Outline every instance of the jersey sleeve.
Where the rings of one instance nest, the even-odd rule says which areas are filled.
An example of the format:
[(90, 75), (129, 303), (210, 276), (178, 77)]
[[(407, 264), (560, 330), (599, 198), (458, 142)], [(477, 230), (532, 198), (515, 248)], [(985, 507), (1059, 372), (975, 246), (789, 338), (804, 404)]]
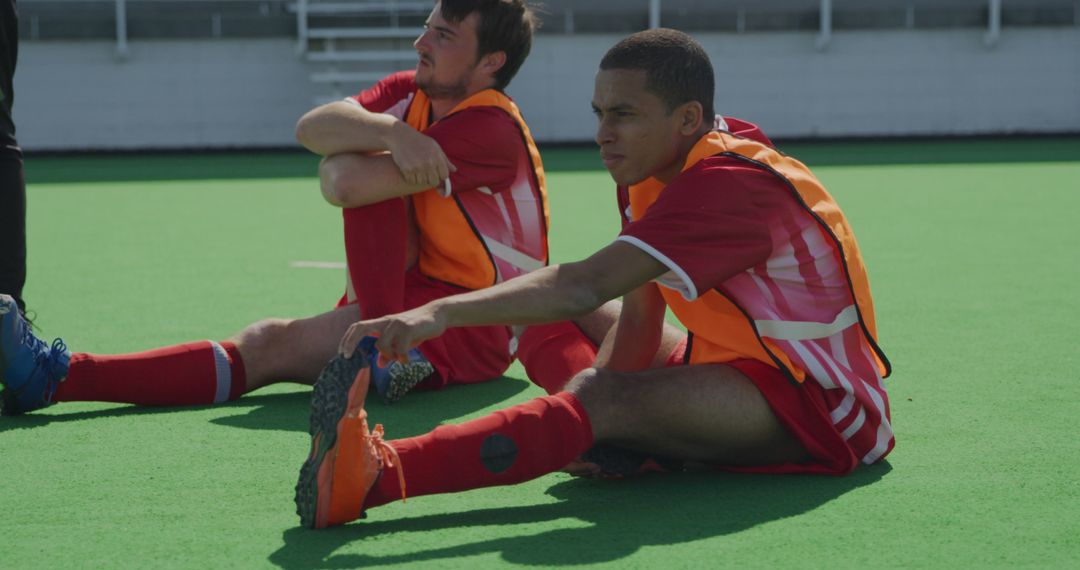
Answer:
[(415, 72), (411, 71), (403, 71), (388, 76), (380, 81), (370, 88), (346, 99), (359, 104), (371, 112), (389, 114), (403, 120), (407, 109), (417, 88), (414, 80)]
[(787, 189), (774, 177), (757, 169), (720, 157), (713, 157), (705, 160), (677, 177), (668, 185), (641, 218), (626, 225), (618, 238), (643, 250), (667, 266), (671, 270), (656, 280), (662, 285), (680, 291), (685, 298), (692, 300), (737, 274), (765, 262), (771, 254), (772, 244), (768, 222), (770, 213), (787, 194)]
[(516, 179), (519, 166), (519, 158), (527, 154), (523, 137), (514, 119), (504, 111), (493, 107), (474, 107), (458, 112), (431, 126), (425, 133), (437, 142), (457, 171), (450, 174), (449, 183), (438, 189), (443, 196), (448, 196), (455, 192), (482, 188), (494, 193), (509, 189)]

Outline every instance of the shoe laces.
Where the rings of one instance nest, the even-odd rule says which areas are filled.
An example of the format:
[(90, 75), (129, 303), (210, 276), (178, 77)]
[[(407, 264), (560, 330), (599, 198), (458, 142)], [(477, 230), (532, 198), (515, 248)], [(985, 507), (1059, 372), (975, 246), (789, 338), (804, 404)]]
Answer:
[(377, 424), (370, 434), (370, 440), (379, 458), (384, 466), (394, 468), (397, 474), (403, 503), (406, 502), (406, 485), (402, 467), (398, 453), (389, 443), (384, 440), (384, 430), (382, 424)]
[(47, 344), (33, 333), (31, 322), (22, 317), (23, 323), (21, 340), (20, 344), (30, 347), (35, 354), (44, 353), (47, 349)]
[(47, 403), (51, 403), (54, 394), (58, 385), (63, 379), (63, 377), (57, 378), (56, 370), (60, 360), (67, 352), (67, 347), (65, 342), (61, 338), (54, 339), (52, 345), (45, 354), (45, 342), (35, 338), (42, 350), (37, 353), (36, 360), (37, 369), (44, 369), (47, 379), (47, 383), (43, 396), (43, 400)]

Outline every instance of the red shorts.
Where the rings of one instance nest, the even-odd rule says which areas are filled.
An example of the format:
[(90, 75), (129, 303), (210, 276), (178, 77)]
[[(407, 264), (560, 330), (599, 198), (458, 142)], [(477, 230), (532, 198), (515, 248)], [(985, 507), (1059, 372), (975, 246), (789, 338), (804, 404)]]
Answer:
[[(510, 353), (511, 331), (506, 326), (479, 326), (475, 327), (457, 327), (449, 329), (441, 336), (424, 342), (419, 346), (420, 353), (436, 368), (436, 375), (418, 385), (413, 390), (437, 389), (449, 384), (476, 383), (498, 378), (508, 369), (513, 359)], [(421, 306), (432, 301), (469, 291), (469, 290), (427, 277), (414, 267), (406, 273), (404, 308), (409, 309)]]
[[(812, 459), (806, 462), (745, 467), (717, 465), (720, 469), (737, 472), (782, 474), (787, 473), (810, 473), (836, 475), (844, 475), (855, 469), (860, 463), (829, 417), (824, 388), (811, 381), (795, 384), (774, 367), (752, 359), (741, 359), (723, 363), (736, 369), (752, 381), (764, 397), (779, 420), (804, 446)], [(666, 366), (685, 366), (685, 340), (672, 351)]]

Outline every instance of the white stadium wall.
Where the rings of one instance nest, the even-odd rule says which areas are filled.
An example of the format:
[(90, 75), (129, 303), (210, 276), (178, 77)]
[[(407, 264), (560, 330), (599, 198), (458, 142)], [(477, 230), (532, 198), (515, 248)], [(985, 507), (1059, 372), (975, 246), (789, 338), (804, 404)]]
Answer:
[[(718, 78), (717, 111), (757, 122), (774, 137), (851, 137), (1075, 133), (1080, 132), (1080, 27), (1005, 29), (996, 45), (987, 47), (981, 30), (884, 30), (835, 33), (826, 49), (817, 50), (815, 33), (793, 32), (695, 35), (712, 56)], [(131, 41), (127, 59), (116, 59), (114, 42), (25, 41), (21, 46), (16, 82), (15, 116), (20, 143), (27, 151), (292, 147), (294, 122), (327, 88), (309, 80), (309, 65), (296, 55), (295, 39), (260, 40), (177, 40)], [(596, 66), (605, 50), (621, 37), (616, 35), (541, 35), (536, 39), (532, 54), (509, 90), (523, 110), (537, 139), (543, 142), (578, 142), (591, 140), (594, 122), (589, 105)]]

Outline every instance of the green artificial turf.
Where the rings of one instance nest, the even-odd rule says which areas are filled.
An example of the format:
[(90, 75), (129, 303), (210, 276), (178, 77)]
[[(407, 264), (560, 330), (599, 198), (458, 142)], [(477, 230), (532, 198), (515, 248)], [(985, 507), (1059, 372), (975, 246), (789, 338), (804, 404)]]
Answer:
[[(416, 566), (436, 567), (789, 568), (1068, 568), (1080, 565), (1080, 441), (1074, 432), (1080, 412), (1078, 263), (1080, 192), (1080, 140), (1048, 141), (985, 141), (784, 146), (789, 153), (806, 157), (849, 215), (869, 267), (882, 344), (896, 368), (889, 387), (898, 445), (887, 461), (844, 478), (687, 473), (611, 482), (575, 480), (557, 473), (522, 485), (421, 498), (372, 510), (365, 521), (322, 532), (298, 530), (291, 497), (295, 476), (307, 452), (307, 387), (273, 386), (227, 405), (174, 409), (150, 409), (111, 404), (69, 403), (18, 418), (0, 418), (0, 568), (330, 568)], [(343, 271), (291, 267), (292, 261), (340, 261), (340, 215), (320, 201), (309, 156), (265, 155), (28, 158), (30, 275), (26, 296), (45, 337), (62, 336), (75, 352), (123, 353), (191, 340), (223, 338), (259, 318), (304, 316), (325, 310), (341, 295)], [(549, 150), (553, 258), (558, 262), (580, 258), (612, 239), (618, 226), (611, 183), (590, 150)], [(435, 393), (414, 393), (392, 408), (373, 402), (368, 411), (392, 439), (424, 433), (440, 423), (464, 420), (540, 394), (516, 364), (502, 380)]]

